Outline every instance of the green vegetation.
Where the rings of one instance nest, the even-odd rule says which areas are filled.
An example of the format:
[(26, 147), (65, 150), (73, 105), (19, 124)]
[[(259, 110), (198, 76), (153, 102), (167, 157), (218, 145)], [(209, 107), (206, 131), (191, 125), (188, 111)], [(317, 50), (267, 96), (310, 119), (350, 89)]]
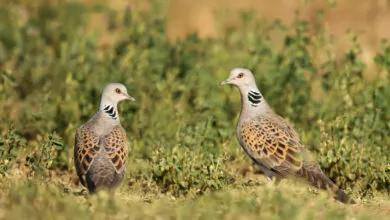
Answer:
[[(365, 65), (358, 58), (360, 51), (359, 44), (345, 54), (345, 59), (338, 63), (330, 57), (320, 60), (316, 51), (326, 55), (330, 41), (317, 29), (316, 38), (312, 38), (307, 22), (297, 20), (292, 27), (259, 21), (250, 13), (244, 13), (242, 26), (227, 30), (224, 38), (203, 40), (194, 35), (181, 42), (168, 42), (164, 32), (165, 20), (161, 18), (165, 1), (156, 1), (149, 13), (133, 10), (113, 11), (101, 5), (91, 8), (75, 2), (56, 3), (34, 1), (35, 5), (3, 4), (0, 11), (0, 219), (56, 219), (87, 218), (102, 219), (107, 217), (141, 219), (168, 218), (215, 219), (219, 218), (238, 219), (365, 219), (381, 218), (390, 215), (390, 201), (387, 192), (390, 186), (390, 82), (390, 46), (385, 42), (375, 61), (386, 76), (367, 82), (363, 79)], [(362, 204), (353, 206), (340, 204), (325, 192), (309, 191), (307, 186), (287, 179), (278, 184), (266, 181), (244, 154), (235, 139), (235, 126), (240, 108), (239, 92), (232, 88), (217, 85), (228, 76), (229, 70), (238, 66), (254, 69), (260, 90), (274, 109), (294, 125), (309, 149), (316, 155), (321, 166), (332, 179)], [(106, 82), (123, 82), (137, 102), (120, 104), (121, 121), (128, 134), (130, 149), (128, 168), (126, 177), (114, 200), (104, 192), (89, 196), (78, 182), (73, 165), (73, 141), (76, 128), (90, 118), (97, 111), (101, 91)], [(98, 10), (109, 20), (104, 33), (90, 31), (88, 27), (90, 15)], [(269, 33), (276, 30), (286, 36), (282, 47), (273, 46)], [(97, 42), (103, 34), (115, 36), (112, 43), (102, 47)]]

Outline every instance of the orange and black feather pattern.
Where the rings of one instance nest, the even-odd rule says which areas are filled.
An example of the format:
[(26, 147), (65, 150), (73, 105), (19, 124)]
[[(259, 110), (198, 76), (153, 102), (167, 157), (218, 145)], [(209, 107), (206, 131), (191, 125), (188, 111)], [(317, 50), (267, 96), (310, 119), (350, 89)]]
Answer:
[(243, 146), (253, 159), (274, 172), (283, 177), (287, 177), (291, 172), (291, 170), (299, 170), (302, 166), (302, 158), (301, 151), (304, 150), (303, 146), (297, 138), (295, 133), (291, 128), (291, 132), (288, 132), (268, 119), (263, 117), (259, 117), (258, 120), (255, 120), (241, 124), (240, 136)]
[(77, 131), (75, 140), (74, 157), (76, 168), (77, 173), (80, 178), (82, 184), (85, 186), (86, 184), (83, 176), (87, 174), (87, 173), (94, 161), (99, 152), (104, 151), (104, 152), (110, 160), (112, 165), (115, 169), (117, 173), (121, 173), (126, 167), (127, 155), (128, 152), (126, 134), (120, 126), (116, 126), (108, 135), (102, 137), (98, 137), (88, 125), (82, 125)]
[(109, 135), (106, 136), (103, 141), (104, 150), (106, 151), (113, 165), (118, 173), (122, 172), (125, 168), (126, 166), (128, 149), (127, 146), (127, 141), (126, 134), (122, 127), (120, 126), (116, 126)]
[(341, 201), (354, 203), (354, 200), (349, 201), (349, 197), (323, 173), (317, 162), (316, 163), (310, 154), (303, 145), (294, 129), (285, 122), (279, 115), (272, 118), (260, 116), (253, 120), (245, 122), (241, 125), (239, 132), (239, 137), (241, 144), (252, 159), (257, 163), (267, 168), (281, 177), (287, 177), (291, 175), (306, 179), (313, 186), (323, 189), (327, 189), (329, 188), (336, 193), (336, 199)]

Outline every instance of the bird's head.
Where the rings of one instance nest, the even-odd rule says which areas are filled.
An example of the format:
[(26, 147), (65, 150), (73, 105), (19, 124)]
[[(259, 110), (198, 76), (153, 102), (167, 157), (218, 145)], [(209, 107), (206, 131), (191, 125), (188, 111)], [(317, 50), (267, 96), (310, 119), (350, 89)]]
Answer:
[(241, 89), (241, 88), (250, 87), (256, 87), (256, 84), (255, 79), (252, 73), (249, 69), (241, 68), (236, 68), (232, 70), (231, 69), (229, 76), (225, 81), (221, 82), (221, 85), (230, 84), (234, 85)]
[(109, 83), (104, 87), (102, 95), (102, 102), (109, 102), (115, 105), (117, 105), (120, 101), (125, 100), (137, 101), (134, 98), (129, 95), (128, 95), (126, 87), (122, 84), (118, 83)]

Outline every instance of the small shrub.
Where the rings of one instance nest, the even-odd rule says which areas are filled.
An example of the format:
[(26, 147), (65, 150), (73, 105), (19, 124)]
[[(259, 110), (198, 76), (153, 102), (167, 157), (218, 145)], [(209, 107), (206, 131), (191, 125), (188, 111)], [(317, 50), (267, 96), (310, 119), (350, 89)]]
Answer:
[(11, 129), (7, 131), (6, 135), (4, 137), (0, 137), (0, 175), (5, 176), (6, 176), (8, 170), (12, 168), (13, 165), (17, 162), (18, 154), (22, 148), (26, 147), (26, 143), (25, 139), (16, 134), (15, 130)]

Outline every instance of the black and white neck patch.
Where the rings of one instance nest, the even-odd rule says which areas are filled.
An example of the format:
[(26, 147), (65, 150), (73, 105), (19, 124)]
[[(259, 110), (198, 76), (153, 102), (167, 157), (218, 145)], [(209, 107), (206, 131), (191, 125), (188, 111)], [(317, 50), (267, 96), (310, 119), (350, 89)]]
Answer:
[(259, 92), (253, 91), (249, 91), (247, 97), (248, 97), (248, 101), (250, 102), (253, 107), (254, 105), (254, 107), (259, 105), (262, 101), (262, 96)]
[(110, 117), (115, 120), (117, 119), (117, 113), (115, 107), (111, 105), (108, 105), (104, 107), (103, 111)]

